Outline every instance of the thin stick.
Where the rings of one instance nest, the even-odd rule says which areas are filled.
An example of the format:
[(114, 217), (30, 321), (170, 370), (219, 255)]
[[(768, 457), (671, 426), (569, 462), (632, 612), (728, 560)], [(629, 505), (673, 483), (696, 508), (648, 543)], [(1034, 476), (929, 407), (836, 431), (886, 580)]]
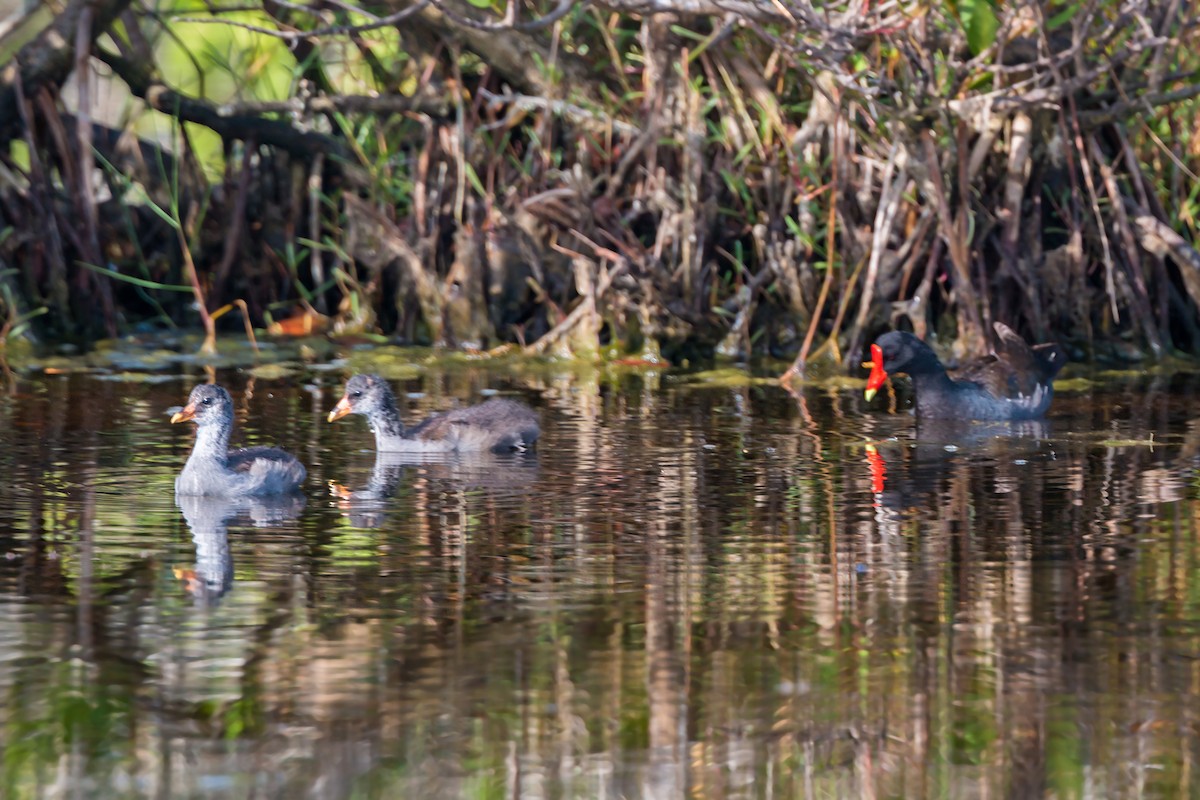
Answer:
[(214, 321), (235, 307), (239, 308), (242, 314), (245, 331), (255, 353), (260, 355), (260, 350), (251, 324), (247, 305), (244, 300), (239, 298), (234, 300), (212, 313), (211, 318)]
[(205, 297), (190, 250), (186, 231), (193, 227), (196, 215), (196, 207), (192, 205), (186, 225), (178, 224), (176, 229), (180, 244), (186, 275), (192, 287), (193, 293), (205, 332), (205, 338), (200, 350), (201, 354), (213, 356), (216, 352), (216, 335), (214, 319), (207, 309)]
[[(832, 282), (834, 267), (836, 219), (836, 209), (839, 195), (835, 177), (839, 174), (839, 162), (840, 146), (835, 145), (832, 149), (831, 174), (835, 178), (830, 187), (830, 198), (827, 224), (826, 275), (801, 348), (794, 362), (784, 374), (780, 377), (780, 381), (785, 383), (796, 375), (803, 375), (806, 367), (806, 361)], [(839, 113), (832, 121), (833, 131), (829, 141), (837, 143), (837, 131), (841, 117)]]

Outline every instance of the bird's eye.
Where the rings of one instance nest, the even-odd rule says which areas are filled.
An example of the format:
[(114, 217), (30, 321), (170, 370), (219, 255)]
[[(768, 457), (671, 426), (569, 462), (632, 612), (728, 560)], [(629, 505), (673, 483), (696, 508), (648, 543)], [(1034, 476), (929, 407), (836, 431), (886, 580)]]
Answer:
[(362, 396), (363, 392), (360, 390), (355, 390), (350, 393), (350, 398), (358, 398)]
[(206, 397), (201, 401), (202, 405), (207, 406), (211, 405), (212, 401), (212, 397)]

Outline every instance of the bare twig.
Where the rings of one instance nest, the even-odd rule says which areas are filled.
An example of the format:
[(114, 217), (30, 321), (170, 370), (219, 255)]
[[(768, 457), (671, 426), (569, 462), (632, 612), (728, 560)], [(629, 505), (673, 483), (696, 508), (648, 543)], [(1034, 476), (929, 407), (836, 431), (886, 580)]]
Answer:
[(353, 35), (385, 27), (391, 27), (417, 14), (431, 4), (432, 0), (419, 0), (417, 3), (387, 16), (373, 18), (369, 22), (358, 25), (346, 25), (330, 26), (307, 31), (284, 31), (218, 16), (206, 17), (178, 17), (173, 20), (179, 23), (218, 24), (238, 28), (272, 37), (288, 42), (325, 37)]
[[(826, 271), (818, 299), (799, 352), (789, 369), (781, 376), (780, 381), (785, 383), (797, 375), (804, 376), (808, 354), (831, 286), (834, 273), (835, 251), (836, 211), (838, 199), (837, 183), (833, 183), (830, 190), (827, 226), (826, 261)], [(837, 130), (842, 122), (841, 114), (834, 116), (832, 123), (833, 134), (830, 138), (834, 141), (831, 172), (837, 175), (841, 148), (838, 142)]]
[[(614, 279), (625, 271), (628, 262), (621, 258), (610, 270), (597, 265), (599, 276), (594, 286), (562, 321), (532, 344), (524, 348), (527, 354), (540, 355), (558, 342), (576, 327), (596, 314), (596, 304), (608, 291)], [(579, 259), (587, 260), (579, 254), (574, 254)], [(616, 256), (610, 252), (610, 256)]]
[[(902, 165), (898, 167), (901, 151), (898, 143), (894, 143), (881, 180), (881, 191), (872, 228), (871, 251), (858, 312), (853, 329), (859, 333), (864, 327), (872, 305), (879, 278), (880, 266), (892, 228), (900, 206), (901, 196), (909, 180), (907, 172)], [(850, 358), (854, 357), (860, 345), (858, 341), (851, 341)]]
[(194, 298), (205, 332), (205, 336), (200, 352), (205, 355), (212, 355), (216, 353), (216, 335), (215, 322), (208, 310), (204, 291), (192, 256), (189, 241), (190, 233), (194, 228), (198, 209), (194, 206), (190, 209), (186, 219), (175, 218), (175, 227), (185, 268), (185, 274), (192, 288)]
[(600, 130), (611, 129), (622, 136), (633, 138), (641, 135), (643, 131), (640, 127), (618, 120), (606, 115), (567, 102), (521, 94), (496, 94), (482, 87), (479, 92), (487, 105), (494, 107), (512, 105), (524, 111), (543, 111), (562, 116), (576, 123), (582, 123), (589, 127)]
[(60, 87), (75, 67), (73, 43), (78, 41), (77, 34), (84, 11), (89, 11), (92, 20), (88, 28), (93, 38), (102, 34), (108, 27), (130, 4), (131, 0), (71, 0), (64, 11), (58, 14), (53, 23), (34, 40), (22, 48), (13, 64), (0, 71), (0, 144), (6, 145), (11, 138), (20, 135), (16, 84), (20, 84), (26, 96), (31, 96), (42, 86)]
[(444, 120), (449, 117), (449, 105), (443, 98), (423, 97), (408, 97), (397, 94), (379, 95), (316, 95), (308, 97), (294, 97), (280, 101), (229, 102), (217, 107), (218, 112), (227, 117), (289, 114), (301, 117), (332, 113), (357, 114), (395, 114), (416, 113)]
[(339, 141), (321, 133), (300, 130), (287, 121), (268, 119), (253, 115), (226, 114), (218, 107), (208, 102), (177, 92), (152, 76), (144, 66), (134, 64), (111, 52), (99, 49), (96, 55), (111, 67), (128, 86), (132, 93), (144, 99), (149, 106), (182, 121), (193, 122), (203, 125), (228, 138), (257, 140), (261, 145), (277, 147), (294, 155), (308, 157), (323, 153), (338, 159), (346, 176), (361, 185), (367, 181), (366, 175), (355, 163), (350, 151)]

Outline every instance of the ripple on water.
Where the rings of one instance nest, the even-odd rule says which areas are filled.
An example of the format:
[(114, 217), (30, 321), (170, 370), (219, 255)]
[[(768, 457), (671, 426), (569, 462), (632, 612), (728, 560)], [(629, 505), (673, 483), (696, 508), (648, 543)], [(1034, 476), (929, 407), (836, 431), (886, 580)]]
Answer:
[(176, 501), (172, 483), (191, 446), (192, 431), (165, 418), (202, 374), (156, 382), (78, 375), (28, 379), (0, 408), (0, 688), (0, 734), (15, 796), (64, 796), (41, 777), (66, 771), (95, 797), (125, 793), (300, 796), (321, 785), (328, 795), (458, 797), (497, 787), (557, 796), (836, 796), (1009, 793), (1033, 786), (1068, 794), (1086, 782), (1096, 796), (1195, 795), (1195, 663), (1200, 654), (1195, 462), (1200, 440), (1187, 377), (1156, 395), (1137, 382), (1064, 394), (1044, 424), (918, 426), (910, 415), (864, 408), (856, 391), (816, 388), (793, 396), (772, 385), (713, 386), (647, 374), (519, 377), (474, 366), (397, 381), (408, 419), (497, 391), (535, 404), (545, 431), (535, 454), (410, 460), (375, 456), (365, 426), (323, 422), (343, 375), (314, 371), (291, 382), (222, 371), (237, 400), (238, 444), (280, 444), (310, 467), (303, 497), (281, 502)]

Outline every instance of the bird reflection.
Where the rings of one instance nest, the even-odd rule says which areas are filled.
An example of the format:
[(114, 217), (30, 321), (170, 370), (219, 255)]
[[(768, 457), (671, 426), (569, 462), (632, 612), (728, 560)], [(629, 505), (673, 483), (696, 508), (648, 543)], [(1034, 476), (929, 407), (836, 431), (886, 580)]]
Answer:
[(175, 500), (191, 532), (196, 550), (195, 569), (175, 568), (175, 577), (181, 580), (198, 605), (215, 607), (233, 584), (233, 562), (226, 529), (232, 520), (245, 521), (256, 527), (267, 527), (298, 518), (306, 504), (305, 496), (297, 494), (267, 497), (232, 497), (177, 495)]
[(940, 420), (922, 424), (919, 420), (912, 440), (890, 439), (868, 445), (865, 452), (876, 506), (893, 510), (924, 505), (941, 492), (947, 478), (969, 459), (987, 458), (1019, 465), (1024, 462), (1053, 460), (1055, 456), (1050, 423), (1044, 420), (1012, 422), (957, 422)]
[(390, 506), (389, 500), (400, 491), (408, 477), (411, 483), (439, 490), (483, 490), (495, 495), (522, 493), (533, 484), (538, 474), (538, 463), (536, 452), (512, 453), (414, 453), (378, 452), (369, 478), (364, 488), (352, 490), (338, 483), (331, 483), (330, 490), (339, 507), (354, 527), (375, 528), (381, 525)]
[(382, 523), (389, 500), (397, 491), (401, 483), (405, 469), (412, 461), (397, 453), (378, 452), (367, 484), (363, 489), (352, 490), (336, 482), (330, 482), (330, 493), (337, 498), (337, 505), (355, 528), (377, 528)]

